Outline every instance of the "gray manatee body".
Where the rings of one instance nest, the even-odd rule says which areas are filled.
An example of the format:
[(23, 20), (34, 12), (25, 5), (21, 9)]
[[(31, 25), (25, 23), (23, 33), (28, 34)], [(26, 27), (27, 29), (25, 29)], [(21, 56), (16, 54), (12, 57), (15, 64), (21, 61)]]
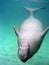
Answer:
[(45, 9), (43, 8), (35, 8), (37, 9), (24, 8), (30, 13), (30, 17), (24, 21), (19, 31), (16, 30), (15, 26), (13, 26), (15, 32), (18, 38), (18, 55), (20, 59), (24, 62), (25, 62), (33, 56), (38, 50), (39, 49), (44, 38), (44, 37), (48, 31), (49, 29), (49, 28), (48, 26), (45, 30), (41, 22), (35, 18), (32, 14), (33, 14), (39, 10), (41, 9)]

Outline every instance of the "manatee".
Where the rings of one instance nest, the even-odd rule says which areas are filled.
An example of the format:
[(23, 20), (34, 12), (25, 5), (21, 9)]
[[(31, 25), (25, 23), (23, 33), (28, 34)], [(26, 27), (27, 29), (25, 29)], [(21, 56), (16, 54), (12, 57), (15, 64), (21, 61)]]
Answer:
[(24, 62), (25, 62), (31, 58), (39, 49), (46, 34), (49, 30), (49, 27), (48, 27), (45, 29), (41, 22), (37, 19), (34, 17), (34, 14), (38, 11), (42, 9), (46, 9), (44, 8), (35, 8), (33, 9), (24, 7), (25, 9), (30, 15), (22, 24), (19, 31), (18, 31), (14, 25), (13, 24), (13, 28), (17, 37), (18, 37), (18, 55), (21, 61)]

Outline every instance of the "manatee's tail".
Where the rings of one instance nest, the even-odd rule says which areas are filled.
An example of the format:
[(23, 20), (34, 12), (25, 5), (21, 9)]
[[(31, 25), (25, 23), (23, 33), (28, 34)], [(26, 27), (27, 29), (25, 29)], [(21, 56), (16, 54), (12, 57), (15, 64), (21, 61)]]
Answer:
[(39, 10), (44, 9), (46, 8), (41, 7), (43, 8), (32, 8), (34, 9), (30, 8), (24, 7), (27, 12), (31, 15), (37, 12)]

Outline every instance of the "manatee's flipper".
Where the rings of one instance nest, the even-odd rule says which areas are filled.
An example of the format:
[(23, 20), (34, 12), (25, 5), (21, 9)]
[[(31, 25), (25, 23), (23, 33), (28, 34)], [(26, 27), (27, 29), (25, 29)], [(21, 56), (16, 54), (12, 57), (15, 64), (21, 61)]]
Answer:
[(42, 32), (41, 36), (42, 35), (43, 38), (49, 30), (49, 27), (48, 27)]
[(18, 30), (16, 30), (16, 28), (13, 24), (12, 26), (14, 30), (16, 35), (18, 36), (19, 34)]
[(24, 7), (27, 12), (31, 15), (42, 9), (46, 9), (44, 7), (38, 8), (32, 8), (34, 9), (30, 8)]

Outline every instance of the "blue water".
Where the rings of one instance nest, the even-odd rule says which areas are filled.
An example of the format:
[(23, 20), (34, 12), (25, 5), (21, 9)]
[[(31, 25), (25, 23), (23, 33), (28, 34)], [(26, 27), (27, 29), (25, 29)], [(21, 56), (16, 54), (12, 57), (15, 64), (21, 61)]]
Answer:
[(39, 1), (38, 3), (38, 0), (37, 1), (35, 0), (36, 1), (32, 0), (31, 1), (29, 0), (24, 1), (26, 0), (0, 0), (0, 65), (25, 65), (23, 64), (28, 65), (49, 65), (49, 32), (47, 33), (45, 37), (39, 50), (34, 56), (25, 63), (21, 62), (21, 61), (18, 57), (17, 53), (18, 49), (17, 36), (16, 36), (12, 27), (12, 23), (13, 24), (15, 25), (17, 29), (19, 29), (24, 20), (28, 18), (29, 16), (28, 12), (24, 9), (24, 7), (37, 8), (41, 7), (45, 7), (45, 10), (41, 10), (37, 12), (34, 16), (35, 16), (35, 18), (39, 19), (44, 26), (45, 28), (49, 26), (49, 0), (42, 0), (44, 1), (40, 0)]

